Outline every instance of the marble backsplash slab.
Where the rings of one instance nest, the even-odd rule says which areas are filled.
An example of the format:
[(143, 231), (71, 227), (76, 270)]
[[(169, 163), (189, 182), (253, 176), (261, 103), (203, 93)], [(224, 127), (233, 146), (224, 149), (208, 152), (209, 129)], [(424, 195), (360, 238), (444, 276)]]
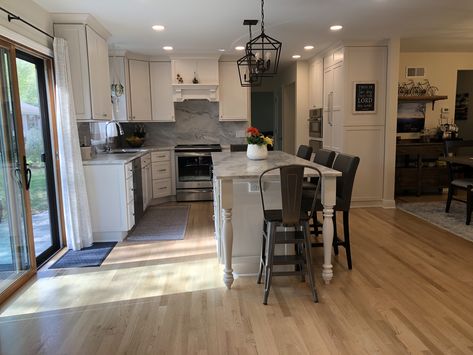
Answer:
[[(237, 131), (245, 130), (248, 125), (248, 122), (219, 122), (219, 104), (215, 102), (209, 102), (206, 100), (190, 100), (175, 104), (175, 122), (164, 123), (149, 122), (151, 123), (143, 123), (146, 133), (146, 141), (144, 146), (173, 146), (177, 144), (214, 143), (227, 144), (235, 144), (244, 143), (244, 138), (236, 137)], [(78, 123), (80, 142), (94, 145), (103, 144), (105, 137), (100, 137), (99, 131), (94, 125), (104, 124), (102, 123)], [(135, 131), (136, 123), (126, 122), (122, 124), (125, 132), (125, 137), (130, 135)], [(124, 139), (119, 139), (119, 143), (124, 144)]]

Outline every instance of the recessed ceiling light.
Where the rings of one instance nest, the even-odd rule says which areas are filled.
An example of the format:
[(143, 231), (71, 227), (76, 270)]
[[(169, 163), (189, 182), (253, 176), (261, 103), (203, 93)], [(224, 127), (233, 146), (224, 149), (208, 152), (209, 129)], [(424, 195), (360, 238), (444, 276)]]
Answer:
[(331, 27), (330, 25), (330, 30), (334, 31), (338, 31), (342, 29), (344, 27), (341, 25), (332, 25)]
[(304, 47), (305, 50), (310, 50), (314, 49), (314, 46), (310, 45), (307, 45), (305, 46)]
[(301, 55), (293, 55), (292, 57), (293, 59), (297, 59), (301, 58)]
[(152, 28), (153, 30), (158, 31), (162, 31), (166, 28), (164, 26), (160, 25), (153, 25)]
[(225, 52), (225, 49), (218, 49), (218, 51), (223, 52)]
[(245, 49), (245, 47), (243, 46), (238, 46), (234, 48), (236, 49), (234, 50), (240, 51)]
[(164, 46), (163, 49), (167, 51), (172, 51), (173, 49), (173, 47), (171, 46)]

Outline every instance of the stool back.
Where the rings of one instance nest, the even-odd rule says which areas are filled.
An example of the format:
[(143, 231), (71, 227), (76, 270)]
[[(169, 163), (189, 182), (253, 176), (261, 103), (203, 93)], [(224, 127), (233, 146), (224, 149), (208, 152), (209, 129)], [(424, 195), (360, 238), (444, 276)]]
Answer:
[(342, 176), (337, 177), (336, 190), (337, 195), (336, 210), (343, 211), (348, 211), (350, 208), (353, 186), (356, 173), (360, 161), (360, 157), (344, 154), (338, 154), (336, 157), (332, 168), (341, 172), (342, 172)]
[(307, 160), (310, 160), (312, 154), (313, 148), (309, 146), (305, 145), (300, 145), (296, 154), (297, 157)]

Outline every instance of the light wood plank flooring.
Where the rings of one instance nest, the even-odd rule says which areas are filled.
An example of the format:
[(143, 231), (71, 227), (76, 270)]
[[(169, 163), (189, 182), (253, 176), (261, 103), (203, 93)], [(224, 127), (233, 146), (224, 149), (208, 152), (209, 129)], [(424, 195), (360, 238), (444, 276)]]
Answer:
[(263, 286), (256, 285), (254, 277), (239, 277), (230, 291), (223, 287), (221, 268), (216, 259), (213, 235), (211, 203), (193, 203), (186, 236), (184, 241), (145, 243), (124, 242), (118, 245), (100, 268), (56, 270), (43, 270), (0, 310), (0, 354), (296, 354), (469, 354), (473, 353), (473, 244), (401, 211), (376, 208), (351, 209), (353, 261), (354, 270), (347, 272), (344, 251), (334, 262), (334, 281), (329, 285), (323, 285), (321, 278), (322, 249), (313, 250), (320, 303), (312, 303), (308, 286), (294, 278), (275, 278), (268, 305), (262, 305)]

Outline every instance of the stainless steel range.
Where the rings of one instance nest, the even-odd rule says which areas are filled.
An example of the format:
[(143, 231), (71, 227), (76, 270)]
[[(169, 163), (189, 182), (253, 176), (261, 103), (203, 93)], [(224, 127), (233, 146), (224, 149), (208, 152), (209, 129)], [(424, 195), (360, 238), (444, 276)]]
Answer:
[(212, 187), (212, 165), (211, 152), (220, 152), (222, 147), (218, 144), (191, 144), (187, 145), (179, 145), (175, 146), (176, 174), (176, 201), (193, 201), (212, 200), (213, 196)]

